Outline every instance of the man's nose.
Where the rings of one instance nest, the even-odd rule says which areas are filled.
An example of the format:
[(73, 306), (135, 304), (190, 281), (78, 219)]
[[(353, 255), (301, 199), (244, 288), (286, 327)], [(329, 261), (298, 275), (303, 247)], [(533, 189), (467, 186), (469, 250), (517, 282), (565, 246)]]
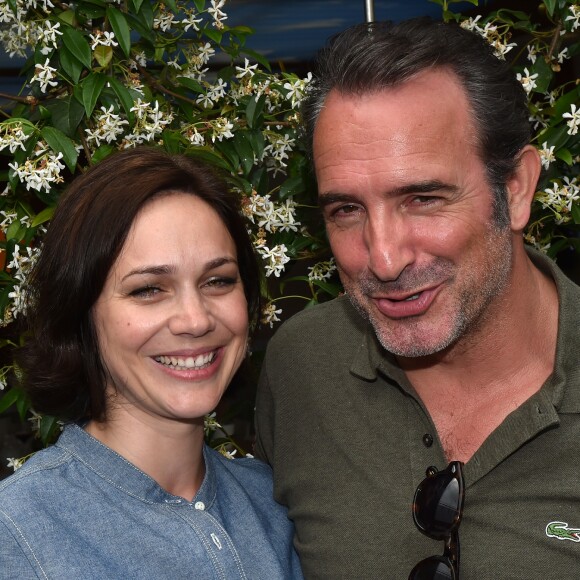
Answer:
[(366, 222), (364, 230), (364, 241), (366, 245), (368, 254), (368, 267), (378, 280), (385, 281), (396, 280), (404, 269), (415, 261), (415, 251), (412, 244), (412, 233), (405, 224), (404, 219), (385, 219), (385, 215), (375, 219), (370, 219)]
[(215, 327), (215, 318), (209, 304), (208, 300), (202, 295), (198, 291), (185, 293), (174, 301), (169, 320), (169, 327), (172, 333), (177, 335), (182, 334), (189, 334), (193, 336), (203, 336), (212, 331)]

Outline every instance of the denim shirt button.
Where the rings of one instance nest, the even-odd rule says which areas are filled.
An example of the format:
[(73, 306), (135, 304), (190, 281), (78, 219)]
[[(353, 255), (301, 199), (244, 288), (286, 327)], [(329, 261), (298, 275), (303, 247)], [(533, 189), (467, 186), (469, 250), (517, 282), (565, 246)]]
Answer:
[(205, 505), (202, 501), (198, 501), (194, 504), (194, 508), (197, 510), (205, 510)]

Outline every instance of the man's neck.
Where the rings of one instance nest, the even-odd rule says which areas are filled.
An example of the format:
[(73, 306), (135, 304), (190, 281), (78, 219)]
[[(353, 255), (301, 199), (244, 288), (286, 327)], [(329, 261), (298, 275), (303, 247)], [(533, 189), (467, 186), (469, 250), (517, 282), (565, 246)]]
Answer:
[(399, 359), (400, 364), (433, 419), (448, 459), (467, 461), (496, 427), (513, 411), (540, 389), (553, 370), (558, 326), (558, 297), (554, 281), (537, 269), (522, 250), (515, 256), (513, 273), (507, 288), (490, 306), (485, 320), (475, 329), (454, 345), (443, 352), (419, 359)]

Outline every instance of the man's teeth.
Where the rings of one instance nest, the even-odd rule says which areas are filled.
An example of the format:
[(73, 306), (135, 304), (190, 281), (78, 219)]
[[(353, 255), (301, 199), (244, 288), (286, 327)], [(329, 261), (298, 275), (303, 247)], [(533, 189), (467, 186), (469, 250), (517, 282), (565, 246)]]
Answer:
[(156, 361), (166, 366), (176, 369), (200, 369), (206, 367), (215, 359), (216, 353), (214, 350), (213, 352), (192, 357), (159, 356), (154, 358)]
[(419, 297), (420, 293), (417, 293), (403, 300), (406, 301), (410, 301), (415, 300)]

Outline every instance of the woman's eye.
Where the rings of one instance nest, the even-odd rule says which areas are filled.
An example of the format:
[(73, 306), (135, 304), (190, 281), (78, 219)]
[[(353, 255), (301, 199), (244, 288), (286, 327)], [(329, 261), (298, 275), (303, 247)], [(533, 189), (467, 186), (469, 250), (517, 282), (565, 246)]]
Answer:
[(148, 298), (152, 298), (161, 291), (159, 287), (153, 286), (146, 286), (135, 289), (128, 294), (133, 297), (146, 299)]
[(211, 288), (226, 288), (231, 286), (237, 283), (238, 278), (230, 277), (225, 277), (215, 277), (211, 278), (205, 282), (204, 286)]

